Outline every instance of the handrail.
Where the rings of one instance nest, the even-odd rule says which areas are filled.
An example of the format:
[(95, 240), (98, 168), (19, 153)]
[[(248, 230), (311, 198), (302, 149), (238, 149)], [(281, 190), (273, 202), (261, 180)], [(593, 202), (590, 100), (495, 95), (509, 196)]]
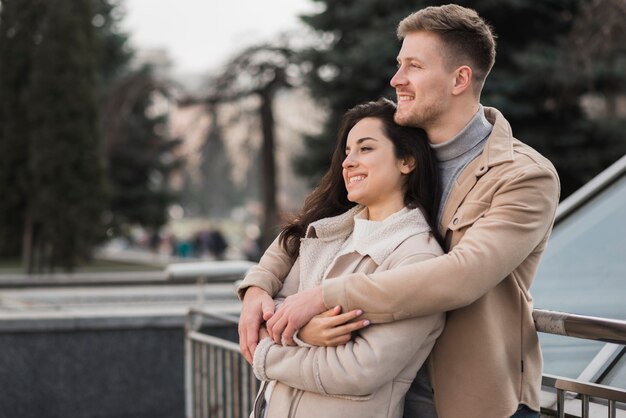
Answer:
[(169, 264), (165, 270), (165, 274), (168, 280), (202, 278), (222, 278), (228, 276), (236, 276), (243, 277), (251, 267), (257, 263), (244, 260), (229, 260), (227, 261), (208, 261), (181, 263)]
[(236, 316), (228, 314), (213, 311), (209, 309), (206, 309), (195, 307), (189, 309), (188, 314), (191, 315), (198, 315), (221, 320), (226, 323), (230, 323), (236, 325), (239, 323), (239, 318)]
[[(557, 418), (562, 418), (566, 416), (565, 410), (580, 411), (578, 416), (585, 418), (600, 416), (607, 416), (613, 418), (617, 417), (617, 402), (626, 402), (626, 391), (620, 388), (603, 385), (593, 381), (587, 381), (583, 376), (585, 372), (577, 379), (570, 379), (543, 373), (542, 379), (542, 387), (557, 391), (555, 401), (551, 406), (542, 405), (542, 410), (556, 412)], [(626, 320), (621, 320), (587, 316), (561, 312), (536, 309), (533, 312), (536, 330), (544, 333), (574, 337), (623, 345), (626, 345)], [(606, 354), (607, 350), (618, 355), (624, 352), (625, 348), (617, 346), (609, 347), (613, 344), (607, 344), (587, 368), (586, 372), (591, 366), (596, 372), (601, 368), (610, 367), (606, 362)], [(590, 408), (592, 399), (603, 399), (606, 403), (606, 412), (597, 410), (593, 414)], [(566, 394), (571, 392), (579, 393), (580, 403), (578, 407), (575, 400), (566, 400)], [(595, 364), (597, 358), (601, 358), (600, 363)]]
[[(617, 344), (626, 345), (626, 320), (612, 319), (539, 309), (533, 309), (533, 316), (537, 332), (581, 338), (612, 343)], [(209, 309), (195, 308), (191, 308), (188, 313), (217, 319), (233, 324), (237, 325), (240, 319), (236, 316), (212, 311)]]
[(211, 345), (233, 352), (238, 353), (240, 352), (240, 348), (238, 344), (220, 338), (205, 334), (195, 331), (191, 331), (187, 333), (187, 337), (194, 341), (201, 342), (206, 344)]
[(538, 332), (581, 338), (612, 343), (626, 345), (626, 320), (611, 319), (580, 315), (554, 311), (536, 309), (532, 312), (536, 328)]
[(556, 376), (543, 373), (543, 383), (560, 390), (576, 392), (577, 393), (584, 393), (589, 396), (594, 397), (605, 398), (612, 399), (619, 402), (626, 402), (626, 393), (625, 391), (608, 386), (589, 382), (584, 382), (559, 376)]

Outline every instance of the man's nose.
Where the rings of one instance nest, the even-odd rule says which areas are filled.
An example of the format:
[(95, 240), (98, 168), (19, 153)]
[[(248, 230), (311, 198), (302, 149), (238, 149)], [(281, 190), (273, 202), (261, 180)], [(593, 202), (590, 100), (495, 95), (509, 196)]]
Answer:
[(406, 85), (406, 78), (404, 74), (404, 70), (400, 66), (390, 81), (390, 85), (395, 88), (399, 86)]

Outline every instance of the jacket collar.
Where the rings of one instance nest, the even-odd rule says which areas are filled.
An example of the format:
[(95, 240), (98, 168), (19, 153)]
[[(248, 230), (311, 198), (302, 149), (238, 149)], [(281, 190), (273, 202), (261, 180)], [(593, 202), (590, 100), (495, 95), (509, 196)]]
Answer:
[[(402, 242), (410, 236), (429, 231), (430, 228), (421, 210), (417, 209), (399, 211), (384, 220), (380, 228), (370, 234), (361, 234), (353, 243), (354, 249), (363, 256), (369, 255), (380, 265), (389, 254)], [(321, 219), (310, 224), (307, 229), (306, 238), (316, 238), (321, 242), (333, 241), (347, 238), (355, 230), (357, 221), (367, 223), (366, 208), (360, 204), (343, 213), (333, 217)]]
[(476, 173), (479, 177), (490, 168), (506, 162), (513, 161), (513, 138), (511, 126), (501, 113), (496, 108), (484, 107), (486, 119), (494, 126), (488, 139), (482, 154), (479, 158), (481, 162), (477, 170), (481, 170), (481, 167), (486, 167), (482, 173)]
[(361, 205), (357, 205), (347, 211), (339, 215), (318, 220), (308, 225), (305, 236), (307, 238), (317, 238), (323, 241), (330, 241), (346, 237), (352, 232), (354, 225), (354, 217), (365, 208)]
[(379, 228), (372, 232), (368, 233), (361, 233), (365, 231), (359, 229), (364, 226), (370, 221), (357, 216), (355, 228), (353, 236), (353, 249), (362, 256), (370, 256), (377, 265), (381, 265), (388, 256), (403, 242), (411, 236), (430, 231), (430, 228), (423, 214), (420, 209), (403, 209), (384, 220)]
[(482, 153), (463, 170), (453, 187), (448, 198), (439, 227), (440, 232), (445, 236), (447, 226), (463, 200), (474, 186), (480, 177), (486, 174), (491, 168), (514, 160), (513, 148), (514, 138), (512, 132), (511, 126), (501, 113), (497, 109), (489, 107), (484, 107), (486, 119), (493, 125), (492, 131), (488, 138)]
[(349, 257), (354, 263), (367, 255), (379, 266), (402, 242), (413, 235), (431, 231), (420, 209), (397, 212), (385, 220), (383, 225), (370, 235), (365, 236), (358, 242), (354, 243), (354, 250), (337, 258), (342, 246), (353, 230), (355, 223), (355, 217), (366, 209), (359, 205), (336, 217), (325, 218), (311, 223), (307, 229), (306, 237), (301, 240), (300, 253), (300, 290), (305, 290), (318, 285), (333, 269), (339, 263), (332, 263), (344, 257)]

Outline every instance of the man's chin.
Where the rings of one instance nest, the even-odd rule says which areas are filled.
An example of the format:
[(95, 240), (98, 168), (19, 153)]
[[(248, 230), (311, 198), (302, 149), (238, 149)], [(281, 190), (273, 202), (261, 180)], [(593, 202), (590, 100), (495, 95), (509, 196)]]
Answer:
[(415, 120), (410, 115), (405, 114), (397, 112), (394, 115), (394, 122), (402, 126), (416, 127)]

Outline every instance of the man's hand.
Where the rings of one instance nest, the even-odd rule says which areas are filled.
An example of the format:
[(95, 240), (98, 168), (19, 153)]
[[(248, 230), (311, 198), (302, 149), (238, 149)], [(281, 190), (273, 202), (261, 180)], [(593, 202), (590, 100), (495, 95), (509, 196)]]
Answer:
[(343, 345), (350, 341), (352, 337), (352, 333), (369, 325), (370, 320), (363, 320), (355, 321), (356, 318), (362, 314), (362, 310), (355, 310), (341, 314), (341, 307), (337, 306), (313, 318), (302, 328), (298, 332), (298, 338), (310, 345), (332, 347)]
[(269, 338), (270, 337), (269, 332), (268, 332), (266, 327), (265, 326), (261, 326), (259, 332), (259, 341), (265, 338)]
[(270, 295), (260, 288), (254, 286), (247, 289), (242, 302), (243, 304), (240, 316), (238, 329), (239, 335), (240, 350), (242, 354), (251, 365), (254, 353), (259, 340), (259, 329), (262, 323), (271, 318), (274, 312), (274, 302)]
[(287, 297), (281, 305), (279, 310), (271, 317), (267, 323), (268, 330), (273, 339), (277, 344), (281, 344), (281, 336), (284, 336), (286, 343), (293, 345), (293, 336), (296, 330), (311, 320), (316, 315), (326, 310), (323, 300), (322, 287), (318, 286), (313, 288)]

